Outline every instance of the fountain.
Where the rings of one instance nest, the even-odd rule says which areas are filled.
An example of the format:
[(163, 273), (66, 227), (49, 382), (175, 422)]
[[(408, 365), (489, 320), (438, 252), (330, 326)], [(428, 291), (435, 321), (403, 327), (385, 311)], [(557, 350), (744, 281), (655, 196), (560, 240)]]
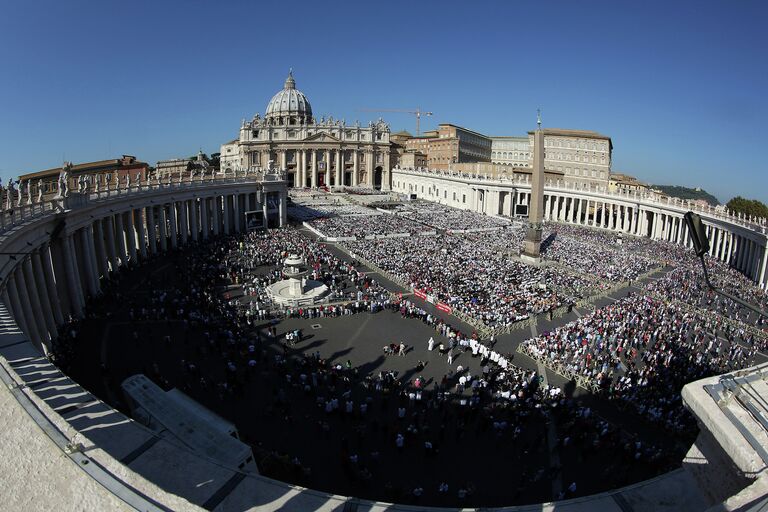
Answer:
[(330, 291), (326, 285), (318, 281), (306, 278), (311, 271), (303, 258), (296, 254), (291, 254), (284, 260), (283, 280), (269, 285), (266, 289), (268, 295), (275, 304), (283, 306), (305, 306), (317, 304), (323, 302)]

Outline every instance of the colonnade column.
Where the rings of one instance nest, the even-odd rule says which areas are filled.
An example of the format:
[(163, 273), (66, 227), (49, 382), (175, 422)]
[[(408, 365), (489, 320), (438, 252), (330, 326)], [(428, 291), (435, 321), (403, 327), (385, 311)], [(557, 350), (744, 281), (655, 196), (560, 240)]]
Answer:
[(33, 328), (37, 335), (36, 341), (39, 347), (47, 354), (46, 346), (52, 339), (49, 335), (46, 327), (46, 323), (39, 298), (36, 284), (32, 269), (31, 258), (25, 258), (25, 259), (18, 270), (21, 280), (20, 284), (25, 292), (26, 297), (22, 297), (23, 302), (26, 298), (25, 309), (28, 302), (30, 309), (31, 309)]
[(64, 323), (64, 318), (59, 297), (56, 286), (56, 279), (53, 270), (53, 263), (50, 244), (46, 244), (41, 250), (36, 254), (37, 258), (33, 254), (33, 260), (36, 259), (39, 261), (33, 263), (41, 267), (45, 280), (45, 284), (56, 326)]
[(190, 234), (193, 241), (197, 242), (199, 237), (198, 220), (198, 201), (196, 198), (189, 201), (189, 214)]
[(147, 233), (145, 225), (146, 217), (146, 209), (142, 207), (134, 211), (134, 213), (137, 231), (137, 241), (139, 253), (142, 260), (146, 260), (148, 255), (147, 250)]
[(118, 255), (115, 242), (115, 230), (114, 223), (115, 221), (114, 216), (109, 216), (102, 219), (102, 223), (106, 223), (106, 240), (111, 273), (114, 272), (118, 269)]
[(80, 240), (81, 251), (83, 263), (82, 267), (85, 274), (86, 287), (91, 296), (96, 296), (99, 290), (98, 281), (96, 274), (96, 266), (95, 257), (91, 252), (91, 244), (88, 239), (90, 234), (89, 231), (90, 226), (82, 228), (78, 231)]
[(202, 227), (201, 234), (203, 240), (207, 240), (210, 234), (209, 227), (209, 216), (210, 212), (208, 206), (209, 199), (204, 197), (200, 199), (200, 219)]
[(149, 244), (150, 251), (153, 255), (157, 253), (156, 224), (155, 221), (155, 210), (154, 206), (149, 206), (146, 211), (147, 219), (147, 232)]
[(170, 245), (172, 249), (176, 249), (178, 245), (178, 213), (176, 209), (176, 203), (172, 201), (169, 205), (169, 215), (170, 239)]
[(220, 219), (221, 210), (220, 205), (220, 197), (215, 195), (212, 199), (213, 219), (213, 232), (214, 236), (218, 236), (220, 233), (221, 224)]
[(53, 301), (58, 301), (58, 296), (50, 294), (50, 289), (47, 282), (48, 278), (43, 268), (40, 251), (48, 249), (44, 247), (33, 252), (31, 256), (32, 271), (35, 277), (37, 291), (42, 307), (47, 328), (52, 340), (58, 336), (56, 317), (54, 313)]
[(84, 303), (81, 297), (81, 283), (76, 271), (76, 266), (74, 253), (72, 245), (71, 235), (66, 235), (62, 240), (61, 247), (67, 279), (67, 288), (70, 301), (70, 305), (72, 312), (77, 318), (81, 317)]
[(109, 264), (110, 258), (107, 251), (104, 238), (103, 219), (98, 219), (94, 222), (95, 228), (95, 238), (99, 270), (102, 276), (106, 279), (109, 275)]
[(158, 210), (159, 216), (160, 240), (160, 247), (162, 252), (166, 252), (168, 248), (168, 213), (167, 209), (165, 205), (160, 205)]
[(135, 264), (137, 259), (136, 242), (136, 222), (134, 212), (134, 210), (130, 210), (125, 214), (127, 218), (126, 227), (126, 242), (128, 245), (131, 265)]
[(238, 233), (241, 232), (241, 215), (240, 202), (241, 194), (236, 194), (232, 196), (233, 206), (234, 232)]
[(188, 201), (180, 201), (176, 203), (178, 219), (179, 219), (179, 229), (181, 241), (181, 245), (184, 246), (188, 243)]
[(30, 333), (30, 327), (27, 320), (27, 314), (24, 309), (21, 297), (17, 285), (15, 276), (16, 272), (14, 271), (9, 274), (7, 280), (7, 288), (10, 300), (8, 305), (12, 311), (14, 319), (21, 330), (26, 335), (32, 337)]
[(115, 226), (115, 234), (116, 236), (118, 256), (120, 260), (120, 265), (127, 265), (127, 261), (128, 257), (125, 236), (125, 232), (122, 213), (114, 214)]

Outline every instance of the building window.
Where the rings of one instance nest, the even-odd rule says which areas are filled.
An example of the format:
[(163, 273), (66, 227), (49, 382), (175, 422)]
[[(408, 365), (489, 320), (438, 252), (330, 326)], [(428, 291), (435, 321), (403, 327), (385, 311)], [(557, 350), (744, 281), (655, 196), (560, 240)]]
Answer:
[(464, 193), (462, 196), (462, 202), (465, 203), (466, 203), (466, 196)]

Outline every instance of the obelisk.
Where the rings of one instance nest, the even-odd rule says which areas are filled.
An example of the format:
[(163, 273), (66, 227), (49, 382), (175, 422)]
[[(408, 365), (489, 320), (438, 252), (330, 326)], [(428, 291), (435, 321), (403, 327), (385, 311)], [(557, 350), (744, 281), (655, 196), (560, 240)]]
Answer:
[(521, 256), (522, 261), (536, 264), (541, 262), (540, 250), (542, 235), (544, 171), (544, 136), (541, 127), (540, 111), (537, 117), (537, 128), (534, 134), (534, 148), (533, 169), (531, 183), (531, 197), (526, 235)]

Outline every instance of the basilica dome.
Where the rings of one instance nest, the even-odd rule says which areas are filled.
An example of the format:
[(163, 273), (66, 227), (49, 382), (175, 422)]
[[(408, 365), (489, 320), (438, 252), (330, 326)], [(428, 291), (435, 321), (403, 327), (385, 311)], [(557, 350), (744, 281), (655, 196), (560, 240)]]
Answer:
[(273, 96), (266, 108), (265, 117), (267, 120), (271, 120), (277, 124), (296, 124), (312, 122), (312, 109), (310, 103), (304, 94), (295, 88), (295, 81), (290, 71), (283, 89)]

